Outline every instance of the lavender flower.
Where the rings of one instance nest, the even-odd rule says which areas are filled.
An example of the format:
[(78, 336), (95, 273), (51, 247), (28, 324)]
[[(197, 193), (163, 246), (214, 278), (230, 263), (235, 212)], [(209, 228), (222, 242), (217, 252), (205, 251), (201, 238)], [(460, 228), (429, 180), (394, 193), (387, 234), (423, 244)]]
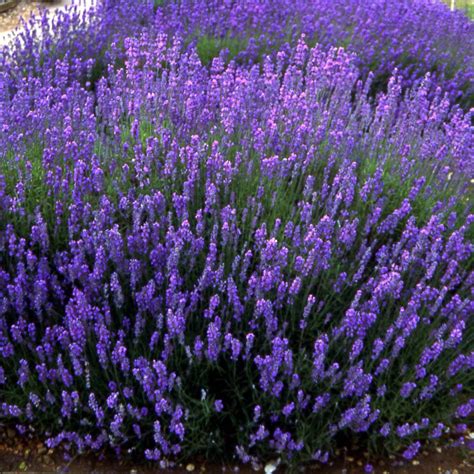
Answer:
[(111, 448), (165, 464), (190, 455), (237, 454), (243, 462), (254, 462), (272, 453), (291, 463), (313, 459), (326, 463), (339, 439), (398, 447), (407, 460), (416, 455), (425, 439), (440, 438), (448, 426), (465, 425), (474, 407), (469, 392), (473, 382), (472, 321), (474, 287), (471, 196), (474, 152), (472, 113), (466, 111), (472, 89), (472, 23), (429, 1), (255, 1), (171, 0), (162, 4), (105, 0), (81, 18), (72, 11), (59, 17), (54, 37), (43, 14), (41, 42), (28, 27), (16, 44), (0, 58), (0, 422), (43, 436), (50, 447), (61, 445), (70, 452)]

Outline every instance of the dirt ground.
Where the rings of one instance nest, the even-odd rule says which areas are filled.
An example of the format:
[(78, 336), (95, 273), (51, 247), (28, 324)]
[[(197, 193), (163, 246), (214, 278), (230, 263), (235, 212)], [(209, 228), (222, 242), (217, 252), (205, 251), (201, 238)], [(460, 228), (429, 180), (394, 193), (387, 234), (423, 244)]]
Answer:
[(22, 19), (27, 20), (41, 8), (46, 8), (53, 9), (61, 7), (70, 3), (70, 0), (20, 0), (18, 4), (13, 8), (4, 12), (0, 13), (0, 33), (5, 33), (13, 30), (20, 25)]
[[(178, 473), (193, 472), (201, 474), (233, 473), (246, 474), (257, 472), (278, 474), (286, 471), (282, 468), (272, 469), (270, 465), (264, 466), (215, 465), (206, 463), (199, 460), (185, 465), (180, 465), (169, 471), (160, 470), (155, 467), (137, 462), (133, 463), (128, 461), (114, 461), (111, 457), (105, 456), (103, 460), (98, 456), (87, 455), (75, 458), (68, 462), (64, 461), (63, 453), (59, 450), (47, 449), (42, 443), (32, 439), (21, 438), (10, 428), (0, 429), (0, 473), (27, 472), (42, 472), (95, 473), (112, 473), (149, 474), (157, 472), (163, 473), (167, 472)], [(370, 460), (374, 467), (374, 474), (474, 474), (474, 451), (455, 449), (442, 449), (434, 446), (429, 449), (422, 451), (418, 458), (411, 462), (403, 462), (392, 456), (386, 459)], [(366, 461), (363, 454), (350, 455), (341, 450), (335, 460), (327, 465), (315, 464), (301, 468), (301, 472), (328, 474), (363, 474)]]
[(16, 7), (0, 14), (0, 32), (5, 32), (11, 30), (15, 28), (19, 25), (21, 18), (28, 19), (31, 15), (37, 11), (39, 7), (43, 2), (38, 1), (26, 0), (21, 0)]

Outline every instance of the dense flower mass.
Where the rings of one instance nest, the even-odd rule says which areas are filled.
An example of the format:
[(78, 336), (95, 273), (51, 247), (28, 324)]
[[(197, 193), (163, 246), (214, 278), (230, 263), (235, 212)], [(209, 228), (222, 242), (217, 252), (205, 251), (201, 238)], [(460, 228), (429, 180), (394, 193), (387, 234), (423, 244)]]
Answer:
[(16, 82), (19, 76), (41, 74), (45, 65), (51, 66), (56, 59), (67, 57), (73, 65), (73, 73), (77, 76), (92, 72), (93, 77), (100, 76), (111, 62), (111, 50), (120, 50), (120, 61), (124, 58), (123, 39), (145, 30), (180, 36), (186, 43), (195, 42), (202, 60), (207, 63), (224, 47), (241, 61), (254, 62), (283, 48), (288, 52), (304, 33), (312, 45), (320, 44), (326, 47), (343, 47), (357, 55), (355, 62), (365, 77), (371, 70), (376, 77), (372, 86), (375, 91), (385, 88), (394, 68), (398, 68), (403, 87), (412, 86), (430, 72), (433, 78), (453, 100), (459, 100), (467, 110), (474, 105), (474, 24), (459, 12), (452, 12), (438, 0), (144, 0), (96, 0), (96, 7), (87, 13), (80, 13), (74, 9), (56, 17), (51, 28), (46, 11), (40, 22), (32, 20), (26, 31), (18, 36), (15, 47), (1, 52), (0, 64), (6, 64), (10, 79)]
[[(313, 23), (313, 17), (337, 11), (323, 8), (324, 2), (258, 2), (169, 1), (129, 8), (126, 2), (104, 2), (98, 9), (104, 16), (63, 19), (57, 37), (44, 33), (42, 48), (31, 35), (4, 57), (0, 72), (0, 420), (46, 438), (48, 445), (83, 451), (113, 447), (119, 454), (134, 453), (164, 464), (194, 455), (219, 458), (234, 456), (246, 463), (278, 454), (284, 461), (326, 461), (336, 445), (355, 439), (371, 450), (398, 452), (408, 459), (415, 457), (424, 440), (443, 437), (456, 424), (465, 424), (474, 411), (474, 324), (474, 216), (472, 212), (474, 157), (473, 116), (451, 101), (472, 80), (469, 59), (449, 51), (458, 68), (433, 70), (424, 42), (434, 41), (434, 26), (408, 9), (399, 31), (417, 33), (427, 62), (418, 72), (405, 67), (380, 36), (371, 46), (368, 33), (398, 10), (385, 1), (343, 2), (356, 12), (337, 23)], [(454, 13), (451, 19), (473, 45), (472, 26)], [(77, 21), (87, 33), (82, 40), (66, 32)], [(347, 49), (329, 47), (345, 27)], [(389, 68), (385, 89), (374, 98), (374, 85)], [(451, 15), (443, 7), (423, 1), (416, 7)], [(92, 57), (107, 44), (101, 69)], [(246, 42), (234, 55), (235, 37)], [(386, 16), (380, 17), (379, 5), (386, 5)], [(288, 40), (276, 36), (287, 30)]]

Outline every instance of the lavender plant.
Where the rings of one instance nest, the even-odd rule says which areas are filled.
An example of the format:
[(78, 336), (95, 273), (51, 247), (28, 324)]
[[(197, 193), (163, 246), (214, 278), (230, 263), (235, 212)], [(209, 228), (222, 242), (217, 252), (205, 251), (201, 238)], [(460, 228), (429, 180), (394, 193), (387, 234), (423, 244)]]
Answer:
[(460, 102), (467, 111), (473, 106), (474, 60), (474, 24), (460, 12), (450, 12), (448, 7), (438, 0), (257, 0), (241, 0), (237, 2), (214, 0), (140, 0), (132, 2), (125, 0), (101, 0), (87, 13), (80, 13), (75, 7), (55, 18), (53, 28), (47, 11), (40, 20), (32, 19), (25, 31), (16, 37), (16, 47), (3, 50), (0, 56), (0, 69), (9, 74), (13, 89), (20, 78), (41, 75), (45, 64), (50, 67), (56, 59), (69, 58), (75, 79), (82, 78), (93, 70), (91, 85), (105, 74), (113, 56), (121, 64), (124, 55), (123, 40), (144, 30), (181, 36), (186, 43), (197, 42), (200, 55), (204, 62), (209, 62), (224, 47), (241, 62), (250, 63), (260, 62), (266, 56), (282, 49), (289, 53), (303, 33), (311, 45), (320, 44), (327, 48), (341, 46), (356, 54), (356, 63), (365, 80), (370, 70), (374, 73), (372, 93), (385, 89), (395, 67), (405, 88), (414, 86), (428, 73), (451, 99)]
[(326, 461), (335, 447), (354, 441), (373, 452), (397, 452), (410, 460), (424, 441), (445, 436), (455, 425), (461, 433), (474, 408), (473, 248), (472, 177), (474, 172), (472, 115), (452, 105), (431, 75), (404, 93), (404, 75), (396, 70), (385, 93), (371, 99), (373, 75), (361, 82), (358, 58), (340, 49), (310, 48), (306, 38), (253, 66), (226, 60), (224, 52), (206, 66), (184, 38), (147, 30), (123, 41), (123, 67), (113, 67), (120, 50), (112, 50), (110, 67), (93, 90), (77, 76), (77, 65), (69, 56), (42, 63), (42, 73), (12, 84), (8, 72), (0, 78), (0, 418), (23, 433), (35, 433), (73, 452), (111, 448), (119, 455), (134, 454), (165, 465), (195, 455), (248, 462), (278, 455), (286, 462)]
[(472, 106), (473, 83), (474, 25), (461, 13), (453, 13), (441, 2), (430, 0), (404, 0), (395, 2), (386, 0), (304, 0), (254, 1), (228, 2), (193, 0), (176, 0), (162, 3), (163, 28), (168, 32), (177, 31), (200, 35), (204, 32), (213, 37), (220, 38), (230, 34), (239, 38), (246, 38), (251, 33), (253, 47), (249, 48), (250, 57), (258, 57), (260, 49), (270, 50), (289, 41), (293, 47), (302, 32), (315, 43), (335, 47), (342, 46), (357, 54), (357, 64), (364, 75), (371, 71), (375, 74), (378, 88), (385, 86), (394, 68), (398, 68), (404, 85), (411, 86), (428, 72), (434, 74), (453, 99), (461, 98), (468, 106)]

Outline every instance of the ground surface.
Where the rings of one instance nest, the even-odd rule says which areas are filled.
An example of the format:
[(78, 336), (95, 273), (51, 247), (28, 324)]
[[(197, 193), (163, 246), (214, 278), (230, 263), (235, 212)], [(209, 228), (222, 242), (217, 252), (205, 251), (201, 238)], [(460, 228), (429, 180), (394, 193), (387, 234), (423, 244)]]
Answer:
[[(22, 19), (27, 20), (33, 15), (38, 12), (40, 8), (47, 8), (53, 10), (64, 8), (73, 2), (73, 0), (20, 0), (17, 6), (5, 12), (0, 13), (0, 46), (7, 43), (17, 28), (21, 26)], [(83, 0), (79, 4), (90, 5), (90, 0)], [(74, 1), (78, 4), (78, 0)]]
[(12, 9), (2, 13), (0, 13), (0, 32), (5, 32), (11, 30), (15, 28), (19, 25), (21, 18), (28, 19), (32, 13), (36, 12), (41, 2), (37, 1), (25, 0), (21, 0), (17, 6)]
[[(97, 456), (85, 456), (76, 458), (68, 462), (64, 461), (62, 453), (58, 450), (47, 449), (41, 442), (19, 438), (12, 429), (2, 429), (0, 433), (0, 473), (15, 472), (29, 472), (112, 473), (150, 474), (158, 470), (144, 464), (121, 461), (112, 461), (107, 458), (99, 460)], [(372, 462), (374, 466), (374, 474), (472, 474), (474, 470), (474, 451), (469, 452), (456, 449), (433, 448), (423, 451), (417, 459), (409, 463), (402, 463), (393, 457)], [(170, 471), (160, 470), (160, 473), (171, 472), (175, 473), (188, 472), (217, 474), (218, 473), (231, 473), (248, 474), (256, 472), (262, 472), (278, 474), (285, 472), (282, 468), (272, 471), (271, 465), (263, 466), (239, 466), (233, 465), (221, 466), (209, 464), (197, 460), (192, 463), (181, 465)], [(363, 474), (366, 461), (363, 454), (350, 455), (340, 451), (336, 461), (327, 466), (315, 465), (306, 467), (303, 471), (307, 473), (336, 474)]]

